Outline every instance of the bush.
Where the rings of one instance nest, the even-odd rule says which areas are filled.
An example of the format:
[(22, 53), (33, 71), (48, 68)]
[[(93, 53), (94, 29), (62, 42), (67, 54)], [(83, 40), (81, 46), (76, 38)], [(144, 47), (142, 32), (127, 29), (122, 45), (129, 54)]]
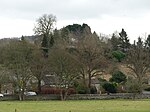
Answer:
[(112, 75), (111, 79), (110, 77), (110, 82), (116, 82), (117, 83), (126, 82), (127, 78), (126, 80), (126, 75), (124, 74), (120, 71), (115, 71)]
[(124, 59), (125, 55), (123, 52), (118, 50), (119, 51), (113, 51), (112, 54), (114, 58), (118, 60), (118, 62), (121, 62), (122, 59)]
[(126, 89), (128, 93), (135, 93), (135, 94), (140, 92), (140, 87), (137, 79), (132, 79), (134, 78), (129, 77), (127, 81), (125, 87), (126, 85)]
[(150, 87), (148, 87), (145, 89), (143, 90), (150, 91)]
[(87, 89), (82, 83), (76, 82), (74, 84), (75, 89), (78, 94), (86, 94), (87, 93)]
[(105, 90), (105, 92), (106, 90), (108, 94), (111, 93), (116, 93), (116, 86), (114, 84), (109, 82), (105, 82), (102, 86)]
[(90, 93), (92, 94), (96, 94), (97, 92), (97, 90), (95, 86), (92, 86), (90, 89)]
[(87, 92), (87, 88), (83, 86), (78, 86), (77, 91), (78, 94), (86, 94)]

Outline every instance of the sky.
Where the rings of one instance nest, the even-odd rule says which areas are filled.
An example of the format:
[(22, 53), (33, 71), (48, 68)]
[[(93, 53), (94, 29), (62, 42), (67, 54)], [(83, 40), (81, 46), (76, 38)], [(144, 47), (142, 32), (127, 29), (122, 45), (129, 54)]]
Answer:
[(44, 14), (52, 14), (56, 16), (57, 18), (57, 22), (56, 27), (59, 29), (67, 25), (74, 24), (74, 23), (81, 24), (85, 23), (89, 25), (91, 27), (92, 31), (96, 31), (99, 36), (100, 33), (104, 34), (109, 35), (117, 31), (120, 32), (122, 28), (124, 28), (128, 35), (131, 41), (135, 40), (136, 39), (140, 36), (145, 39), (149, 33), (150, 35), (150, 0), (0, 0), (0, 38), (17, 37), (21, 37), (22, 35), (31, 36), (29, 35), (34, 35), (33, 29), (36, 23), (37, 18), (41, 17)]

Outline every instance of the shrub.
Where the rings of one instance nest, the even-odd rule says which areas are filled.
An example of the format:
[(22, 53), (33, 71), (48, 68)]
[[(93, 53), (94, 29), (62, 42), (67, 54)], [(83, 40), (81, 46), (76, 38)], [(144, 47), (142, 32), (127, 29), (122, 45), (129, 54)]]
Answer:
[(132, 79), (134, 78), (129, 77), (126, 83), (126, 88), (127, 92), (131, 93), (135, 93), (135, 94), (140, 92), (140, 87), (137, 79)]
[(150, 87), (148, 87), (144, 90), (149, 91), (150, 91)]
[(76, 82), (74, 84), (75, 89), (78, 94), (86, 94), (87, 93), (87, 89), (82, 83)]
[(110, 82), (116, 82), (117, 83), (126, 82), (127, 78), (126, 80), (126, 75), (124, 74), (120, 71), (115, 71), (112, 75), (111, 79), (110, 77)]
[(109, 82), (105, 82), (102, 86), (105, 90), (105, 92), (106, 90), (108, 94), (111, 93), (116, 93), (116, 86), (114, 84)]
[(112, 54), (114, 58), (118, 60), (118, 62), (121, 62), (122, 59), (124, 59), (125, 55), (123, 52), (118, 50), (119, 51), (113, 51)]
[(92, 94), (96, 94), (97, 92), (97, 90), (95, 86), (92, 86), (90, 89), (90, 93)]

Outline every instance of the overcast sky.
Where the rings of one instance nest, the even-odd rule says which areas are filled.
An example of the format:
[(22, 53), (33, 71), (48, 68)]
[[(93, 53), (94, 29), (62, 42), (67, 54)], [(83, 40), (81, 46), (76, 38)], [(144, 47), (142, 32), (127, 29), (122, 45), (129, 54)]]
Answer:
[(87, 23), (92, 29), (92, 31), (96, 31), (98, 34), (103, 33), (108, 35), (111, 34), (116, 31), (120, 32), (123, 27), (131, 40), (133, 40), (140, 36), (144, 37), (149, 34), (150, 34), (150, 0), (0, 0), (0, 38), (7, 37), (19, 37), (22, 35), (32, 35), (34, 34), (33, 30), (36, 19), (44, 14), (52, 14), (56, 16), (57, 18), (57, 23), (56, 27), (58, 28), (62, 28), (64, 26), (75, 23), (80, 23), (78, 24)]

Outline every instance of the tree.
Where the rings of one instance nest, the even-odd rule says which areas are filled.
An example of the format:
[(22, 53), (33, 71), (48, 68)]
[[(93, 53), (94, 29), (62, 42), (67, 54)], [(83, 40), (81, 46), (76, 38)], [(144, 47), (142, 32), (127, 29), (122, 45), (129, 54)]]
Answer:
[(38, 92), (40, 95), (41, 91), (41, 83), (42, 79), (46, 76), (44, 75), (48, 73), (48, 67), (47, 58), (44, 58), (41, 51), (37, 48), (36, 47), (32, 54), (32, 59), (30, 63), (31, 71), (33, 76), (36, 77), (37, 81), (38, 79)]
[(96, 38), (95, 38), (91, 35), (87, 35), (86, 37), (79, 41), (76, 48), (76, 52), (75, 54), (80, 62), (82, 66), (80, 71), (82, 79), (83, 79), (85, 85), (88, 89), (87, 92), (90, 93), (91, 85), (91, 81), (93, 76), (94, 77), (102, 72), (103, 72), (107, 65), (107, 62), (104, 56), (103, 45), (101, 41)]
[(119, 51), (113, 51), (112, 53), (113, 57), (117, 59), (119, 63), (120, 62), (121, 62), (122, 59), (124, 59), (125, 55), (123, 52), (118, 50)]
[(113, 34), (110, 40), (113, 52), (114, 51), (119, 50), (119, 48), (118, 48), (120, 43), (119, 40), (119, 36), (116, 35), (118, 34), (113, 33)]
[(41, 46), (43, 50), (45, 58), (46, 56), (47, 58), (48, 52), (49, 47), (51, 47), (54, 43), (53, 37), (52, 35), (55, 23), (56, 23), (56, 17), (54, 15), (50, 14), (49, 15), (45, 14), (43, 16), (37, 19), (37, 23), (35, 27), (34, 26), (34, 30), (35, 34), (40, 35), (43, 37), (42, 43)]
[(132, 93), (133, 95), (133, 99), (135, 99), (136, 94), (139, 93), (140, 93), (140, 88), (141, 88), (139, 84), (139, 81), (137, 79), (130, 77), (129, 76), (125, 85), (126, 89), (128, 93)]
[[(86, 24), (81, 25), (75, 24), (71, 25), (68, 25), (68, 26), (61, 29), (61, 36), (60, 36), (62, 39), (59, 39), (58, 43), (64, 43), (58, 48), (62, 48), (62, 47), (66, 49), (76, 57), (79, 61), (80, 65), (83, 65), (80, 68), (80, 73), (81, 77), (80, 78), (83, 82), (84, 88), (87, 88), (87, 92), (90, 93), (91, 86), (91, 82), (92, 78), (99, 74), (100, 74), (103, 72), (107, 65), (107, 61), (105, 57), (104, 56), (104, 46), (105, 42), (100, 40), (96, 33), (92, 33), (90, 27)], [(64, 41), (62, 42), (60, 42), (60, 40)], [(56, 43), (55, 44), (56, 46)]]
[(123, 28), (122, 30), (119, 34), (120, 38), (119, 36), (119, 42), (120, 42), (119, 46), (121, 50), (122, 50), (125, 54), (128, 49), (129, 49), (130, 45), (130, 44), (127, 34)]
[(54, 49), (50, 51), (51, 55), (49, 57), (50, 70), (55, 76), (55, 82), (56, 86), (60, 89), (61, 100), (65, 100), (67, 96), (69, 88), (72, 86), (73, 86), (74, 82), (79, 76), (79, 70), (78, 70), (80, 66), (79, 67), (79, 62), (69, 53), (64, 49), (60, 49), (61, 48), (57, 49)]
[(43, 36), (43, 39), (41, 45), (43, 51), (44, 57), (48, 57), (48, 51), (49, 47), (47, 46), (49, 46), (48, 41), (48, 39), (45, 33)]
[(127, 54), (127, 56), (126, 61), (128, 65), (127, 64), (128, 68), (130, 68), (133, 72), (135, 77), (137, 78), (139, 87), (140, 87), (140, 92), (142, 92), (143, 78), (148, 76), (147, 75), (147, 74), (150, 69), (150, 53), (148, 49), (144, 46), (144, 43), (140, 37), (138, 38), (138, 42), (135, 42), (134, 44), (129, 50)]
[(9, 45), (8, 44), (7, 48), (5, 52), (6, 54), (5, 61), (4, 63), (7, 68), (12, 71), (12, 77), (14, 82), (18, 89), (17, 89), (19, 93), (19, 97), (21, 101), (22, 100), (24, 99), (24, 92), (27, 85), (27, 84), (32, 77), (30, 67), (30, 60), (32, 59), (31, 54), (33, 50), (33, 48), (34, 48), (32, 44), (27, 43), (26, 41), (14, 40), (15, 41), (11, 41)]
[(145, 46), (150, 49), (150, 36), (149, 34), (145, 42)]
[[(91, 35), (92, 33), (91, 34), (91, 29), (88, 25), (83, 23), (83, 25), (78, 24), (68, 25), (65, 27), (61, 29), (61, 37), (67, 41), (69, 41), (73, 39), (78, 40), (79, 40), (85, 37), (85, 33), (87, 35)], [(95, 33), (94, 34), (95, 36)]]
[(11, 82), (11, 71), (7, 69), (7, 68), (2, 65), (0, 65), (0, 91), (1, 93), (1, 88), (2, 84), (8, 83)]
[(49, 15), (45, 14), (43, 16), (38, 18), (37, 21), (37, 23), (35, 27), (34, 26), (34, 30), (35, 34), (39, 35), (43, 35), (46, 34), (46, 36), (50, 35), (53, 31), (55, 23), (56, 23), (56, 17), (54, 15), (50, 14)]

